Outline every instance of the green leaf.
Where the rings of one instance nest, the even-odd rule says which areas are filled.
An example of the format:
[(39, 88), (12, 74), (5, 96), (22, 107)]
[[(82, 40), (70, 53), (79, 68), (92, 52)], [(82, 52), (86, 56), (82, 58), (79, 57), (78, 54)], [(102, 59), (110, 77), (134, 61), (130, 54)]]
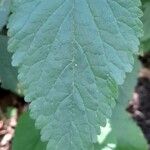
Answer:
[(20, 0), (19, 3), (15, 0), (12, 9), (13, 13), (9, 21), (9, 50), (14, 52), (12, 64), (19, 67), (19, 78), (25, 89), (25, 99), (31, 102), (30, 108), (32, 117), (36, 119), (36, 126), (41, 129), (42, 141), (48, 141), (47, 150), (54, 150), (60, 149), (65, 150), (92, 150), (94, 147), (93, 143), (97, 142), (97, 135), (99, 132), (99, 125), (104, 126), (107, 118), (111, 116), (111, 107), (113, 106), (118, 95), (118, 84), (124, 83), (125, 73), (131, 71), (134, 60), (133, 53), (137, 53), (139, 42), (138, 38), (143, 33), (141, 28), (142, 24), (138, 17), (142, 14), (138, 7), (140, 4), (140, 0), (129, 0), (125, 1), (119, 0), (57, 0)]
[(17, 92), (17, 86), (18, 82), (17, 77), (17, 69), (11, 66), (11, 56), (12, 56), (11, 54), (7, 52), (7, 46), (8, 38), (5, 36), (0, 35), (0, 82), (2, 83), (2, 87), (6, 89), (9, 89), (13, 91)]
[(122, 108), (118, 108), (120, 107), (119, 104), (115, 110), (112, 120), (113, 120), (113, 128), (112, 126), (115, 135), (117, 138), (116, 137), (117, 145), (116, 143), (117, 147), (115, 150), (147, 150), (148, 148), (148, 144), (147, 144), (142, 132), (141, 131), (133, 121), (131, 117), (130, 118), (126, 112), (125, 113), (124, 107)]
[(2, 29), (5, 24), (6, 26), (6, 24), (8, 20), (8, 16), (10, 12), (10, 0), (0, 0), (0, 31)]
[(127, 79), (123, 86), (121, 87), (120, 88), (118, 103), (112, 116), (112, 125), (113, 131), (117, 139), (117, 149), (115, 150), (147, 150), (148, 148), (148, 146), (144, 137), (141, 131), (133, 121), (131, 117), (132, 116), (129, 116), (125, 110), (125, 109), (128, 104), (128, 102), (131, 98), (131, 94), (134, 88), (137, 78), (137, 74), (138, 66), (136, 61), (136, 65), (134, 70), (132, 74), (129, 74)]
[[(96, 145), (95, 146), (95, 150), (102, 150), (102, 147), (103, 146), (103, 148), (109, 148), (109, 149), (110, 150), (147, 150), (148, 148), (148, 146), (144, 137), (140, 129), (139, 128), (125, 110), (129, 100), (131, 99), (131, 95), (133, 92), (133, 90), (137, 80), (137, 74), (139, 66), (137, 61), (136, 61), (134, 69), (132, 72), (128, 74), (124, 84), (119, 88), (119, 96), (117, 102), (117, 104), (115, 108), (110, 122), (111, 122), (112, 127), (111, 125), (112, 130), (103, 143), (103, 145)], [(110, 144), (112, 144), (116, 145), (116, 148), (110, 148), (109, 147)]]
[(143, 25), (144, 29), (144, 36), (142, 38), (143, 41), (145, 41), (149, 39), (150, 39), (150, 14), (149, 16), (150, 12), (150, 2), (148, 2), (143, 5), (144, 13), (144, 17), (143, 15), (142, 19), (144, 26)]
[(149, 16), (150, 12), (150, 1), (148, 0), (143, 1), (145, 0), (141, 1), (143, 2), (142, 9), (143, 7), (144, 16), (143, 14), (142, 21), (144, 26), (143, 27), (144, 31), (144, 35), (141, 39), (141, 49), (145, 52), (150, 51), (150, 14)]
[(150, 38), (149, 40), (141, 42), (141, 48), (140, 48), (142, 52), (150, 52)]
[(25, 112), (21, 117), (19, 120), (15, 133), (15, 136), (13, 141), (12, 150), (45, 150), (46, 148), (46, 144), (41, 142), (40, 139), (40, 134), (39, 130), (36, 129), (34, 123), (34, 121), (29, 117), (29, 113), (27, 112)]

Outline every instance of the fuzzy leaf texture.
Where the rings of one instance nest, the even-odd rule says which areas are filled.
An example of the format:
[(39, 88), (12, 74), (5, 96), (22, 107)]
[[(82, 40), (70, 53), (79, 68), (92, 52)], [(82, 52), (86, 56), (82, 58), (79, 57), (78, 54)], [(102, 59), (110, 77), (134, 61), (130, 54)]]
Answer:
[(19, 67), (19, 79), (24, 87), (26, 101), (31, 102), (30, 108), (32, 118), (36, 119), (36, 126), (41, 129), (41, 137), (43, 141), (48, 141), (47, 150), (93, 150), (95, 141), (97, 143), (97, 134), (99, 134), (99, 125), (104, 126), (107, 118), (111, 116), (111, 107), (114, 106), (115, 100), (118, 95), (118, 84), (123, 84), (126, 72), (130, 72), (134, 63), (133, 54), (137, 53), (139, 42), (138, 37), (142, 35), (141, 23), (139, 18), (142, 14), (138, 7), (140, 4), (140, 0), (129, 0), (125, 1), (121, 0), (44, 0), (19, 0), (21, 1), (13, 0), (12, 13), (9, 22), (9, 51), (13, 52), (13, 65)]
[[(131, 116), (129, 117), (125, 111), (125, 109), (128, 103), (128, 100), (131, 99), (131, 93), (133, 93), (133, 90), (137, 80), (136, 76), (137, 76), (139, 67), (138, 66), (135, 62), (134, 69), (131, 73), (128, 73), (126, 79), (124, 83), (120, 88), (120, 93), (118, 99), (118, 103), (116, 106), (110, 121), (108, 122), (106, 127), (105, 127), (101, 130), (102, 134), (98, 137), (99, 141), (99, 143), (95, 144), (95, 148), (94, 150), (140, 150), (148, 150), (147, 145), (145, 140), (141, 132), (135, 123), (131, 118)], [(13, 146), (12, 150), (44, 150), (45, 148), (46, 143), (42, 143), (40, 140), (40, 135), (39, 130), (35, 129), (34, 122), (29, 116), (29, 113), (25, 112), (19, 120), (15, 135), (13, 142)], [(118, 108), (119, 110), (120, 108), (119, 113), (118, 112)], [(131, 138), (126, 138), (129, 137)]]

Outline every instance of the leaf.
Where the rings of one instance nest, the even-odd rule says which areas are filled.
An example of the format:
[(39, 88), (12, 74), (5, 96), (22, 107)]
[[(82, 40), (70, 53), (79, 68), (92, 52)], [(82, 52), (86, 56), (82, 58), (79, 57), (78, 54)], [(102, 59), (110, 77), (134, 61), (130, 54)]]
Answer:
[(142, 39), (144, 41), (148, 40), (149, 38), (150, 40), (150, 15), (149, 17), (150, 11), (150, 2), (148, 2), (143, 5), (144, 13), (144, 17), (143, 15), (142, 19), (144, 26), (144, 35)]
[(4, 25), (6, 25), (8, 18), (8, 16), (10, 12), (10, 0), (0, 0), (0, 31), (2, 29)]
[(114, 116), (112, 120), (113, 120), (113, 129), (115, 133), (114, 133), (117, 138), (117, 148), (114, 150), (147, 150), (148, 148), (148, 146), (142, 132), (141, 131), (133, 121), (127, 114), (124, 110), (123, 108), (118, 108), (120, 107), (119, 105), (116, 109)]
[(150, 51), (150, 14), (149, 16), (150, 12), (150, 1), (148, 0), (143, 0), (143, 2), (142, 0), (143, 4), (142, 6), (144, 14), (142, 18), (144, 33), (144, 35), (141, 39), (141, 49), (145, 52)]
[[(134, 88), (133, 88), (135, 84), (134, 84), (137, 78), (134, 77), (137, 77), (137, 71), (138, 67), (137, 62), (134, 70), (132, 74), (129, 74), (129, 76), (126, 81), (124, 85), (120, 88), (119, 102), (116, 107), (113, 115), (112, 116), (112, 127), (115, 134), (117, 138), (117, 146), (116, 150), (147, 150), (148, 148), (148, 146), (144, 137), (141, 131), (137, 126), (130, 116), (125, 112), (125, 107), (126, 107), (128, 103), (128, 99), (129, 101), (131, 97), (131, 94)], [(124, 103), (121, 102), (124, 101)], [(137, 66), (137, 69), (136, 68)]]
[(2, 87), (6, 89), (10, 89), (10, 90), (18, 92), (17, 91), (17, 86), (18, 82), (17, 77), (17, 69), (11, 66), (11, 56), (12, 56), (11, 54), (7, 52), (7, 46), (8, 38), (5, 36), (0, 35), (0, 82), (2, 83)]
[(42, 150), (46, 149), (46, 144), (41, 142), (40, 139), (40, 135), (39, 130), (36, 129), (34, 123), (34, 121), (29, 117), (29, 113), (27, 112), (25, 112), (21, 117), (19, 120), (17, 127), (15, 131), (15, 136), (13, 141), (12, 150)]
[(144, 52), (150, 52), (150, 38), (149, 40), (142, 42), (141, 43), (141, 51)]
[(114, 106), (115, 100), (118, 95), (117, 85), (124, 83), (125, 73), (131, 71), (134, 60), (132, 54), (137, 53), (139, 42), (138, 37), (142, 35), (141, 23), (138, 17), (142, 14), (138, 7), (140, 4), (140, 0), (129, 0), (125, 1), (119, 0), (57, 0), (21, 0), (19, 3), (15, 0), (12, 9), (13, 13), (9, 21), (9, 50), (14, 52), (12, 64), (19, 67), (19, 78), (25, 89), (25, 99), (31, 102), (30, 108), (32, 117), (36, 119), (36, 126), (41, 129), (42, 141), (48, 141), (47, 150), (54, 150), (58, 149), (67, 150), (91, 150), (95, 147), (93, 145), (97, 140), (97, 135), (99, 132), (99, 125), (104, 126), (107, 118), (111, 116), (111, 107)]
[[(106, 139), (103, 143), (103, 149), (104, 147), (107, 148), (108, 146), (108, 145), (112, 144), (116, 145), (116, 148), (109, 148), (109, 150), (147, 150), (148, 148), (148, 146), (144, 137), (140, 129), (139, 128), (125, 110), (127, 105), (128, 105), (128, 101), (131, 97), (131, 94), (134, 88), (137, 78), (136, 79), (139, 66), (137, 61), (136, 61), (134, 69), (131, 73), (128, 74), (124, 84), (121, 86), (120, 87), (119, 97), (117, 101), (117, 104), (113, 112), (113, 114), (111, 120), (112, 130)], [(97, 145), (99, 144), (95, 145), (95, 150), (102, 150), (102, 149), (101, 145)]]

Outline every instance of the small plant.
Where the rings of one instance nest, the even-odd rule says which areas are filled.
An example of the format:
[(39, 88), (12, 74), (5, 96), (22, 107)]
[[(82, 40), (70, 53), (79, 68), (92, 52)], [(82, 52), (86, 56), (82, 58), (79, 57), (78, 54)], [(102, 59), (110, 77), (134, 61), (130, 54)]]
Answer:
[[(142, 9), (145, 13), (142, 19), (146, 33), (142, 39), (143, 32), (141, 18), (143, 13), (140, 8), (141, 4), (139, 0), (41, 0), (0, 0), (0, 27), (1, 31), (0, 40), (0, 76), (3, 87), (24, 94), (26, 102), (31, 102), (29, 107), (30, 115), (28, 113), (24, 114), (18, 125), (13, 144), (13, 150), (107, 150), (111, 149), (120, 150), (147, 150), (147, 145), (142, 134), (125, 111), (128, 101), (131, 97), (131, 94), (135, 84), (138, 67), (138, 63), (135, 58), (138, 53), (140, 43), (139, 38), (141, 38), (141, 49), (147, 49), (150, 33), (148, 20), (150, 8), (150, 2), (143, 1)], [(12, 65), (16, 67), (11, 66), (11, 53), (12, 55)], [(35, 121), (31, 120), (30, 117)]]

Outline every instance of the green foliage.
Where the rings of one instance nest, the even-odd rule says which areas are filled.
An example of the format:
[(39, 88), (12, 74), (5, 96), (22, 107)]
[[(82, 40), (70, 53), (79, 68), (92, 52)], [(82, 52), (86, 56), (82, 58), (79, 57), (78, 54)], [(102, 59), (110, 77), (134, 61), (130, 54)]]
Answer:
[(8, 16), (10, 12), (10, 0), (0, 0), (0, 31), (2, 29), (5, 24), (6, 26), (6, 24), (8, 20)]
[(13, 141), (13, 145), (12, 150), (45, 150), (46, 148), (46, 144), (41, 142), (40, 139), (40, 135), (39, 131), (35, 128), (34, 123), (34, 121), (29, 117), (29, 113), (27, 112), (23, 114), (20, 119), (15, 133), (15, 137)]
[(148, 149), (147, 144), (145, 140), (143, 135), (140, 130), (133, 121), (131, 117), (126, 113), (125, 109), (128, 104), (128, 100), (130, 100), (132, 96), (131, 97), (131, 93), (133, 93), (134, 85), (136, 84), (137, 78), (138, 66), (138, 62), (136, 61), (133, 72), (127, 76), (126, 80), (124, 84), (125, 85), (120, 86), (120, 90), (117, 104), (115, 109), (114, 109), (111, 121), (113, 133), (116, 138), (116, 146), (117, 146), (115, 150), (146, 150)]
[(144, 41), (148, 40), (149, 38), (150, 40), (150, 14), (149, 16), (150, 12), (150, 2), (146, 2), (146, 4), (145, 2), (143, 6), (144, 12), (144, 17), (143, 15), (142, 19), (144, 26), (143, 25), (144, 29), (144, 35), (142, 39)]
[(94, 150), (94, 145), (97, 141), (97, 134), (99, 134), (99, 125), (104, 126), (107, 118), (111, 116), (111, 108), (114, 104), (118, 96), (118, 85), (124, 82), (126, 72), (130, 72), (134, 63), (133, 54), (137, 53), (139, 42), (138, 38), (142, 35), (141, 23), (139, 19), (142, 13), (138, 8), (140, 4), (140, 0), (129, 0), (125, 1), (117, 0), (105, 0), (101, 1), (97, 0), (49, 0), (36, 0), (32, 1), (28, 0), (13, 0), (12, 14), (9, 21), (9, 51), (13, 52), (13, 65), (19, 66), (19, 74), (18, 78), (23, 85), (25, 90), (25, 99), (31, 102), (30, 106), (32, 118), (36, 119), (36, 126), (41, 129), (42, 141), (48, 141), (47, 150), (80, 150)]
[(144, 35), (141, 40), (142, 42), (142, 44), (141, 49), (145, 52), (150, 51), (150, 1), (148, 0), (143, 0), (142, 3), (143, 1), (143, 5), (142, 9), (143, 7), (144, 16), (142, 17), (142, 21), (144, 26), (143, 27), (144, 31)]
[[(17, 86), (18, 82), (17, 77), (17, 69), (12, 67), (11, 62), (11, 58), (12, 56), (9, 52), (8, 54), (7, 48), (8, 42), (8, 38), (5, 34), (6, 31), (3, 31), (3, 27), (7, 24), (8, 18), (10, 11), (10, 0), (0, 0), (0, 83), (3, 88), (8, 89), (15, 92), (19, 93)], [(6, 30), (5, 28), (4, 30)]]
[(0, 35), (0, 80), (2, 84), (2, 87), (6, 89), (9, 89), (13, 91), (17, 92), (17, 82), (18, 84), (17, 75), (17, 71), (15, 67), (14, 69), (11, 65), (11, 56), (12, 56), (7, 50), (7, 46), (8, 38), (5, 36)]
[[(14, 52), (13, 59), (13, 64), (19, 67), (19, 78), (24, 87), (26, 99), (33, 102), (30, 105), (32, 117), (36, 119), (36, 126), (41, 129), (42, 140), (48, 141), (47, 149), (78, 150), (80, 149), (91, 150), (113, 149), (118, 150), (147, 150), (146, 144), (142, 134), (129, 117), (124, 110), (129, 98), (129, 94), (133, 88), (133, 76), (135, 80), (135, 71), (128, 75), (125, 83), (121, 86), (125, 78), (125, 73), (132, 70), (133, 60), (133, 54), (137, 53), (139, 42), (137, 38), (141, 36), (141, 23), (138, 18), (143, 13), (137, 8), (141, 3), (137, 0), (128, 0), (125, 2), (118, 0), (104, 0), (100, 2), (97, 0), (92, 1), (88, 0), (84, 1), (47, 0), (43, 1), (37, 0), (32, 1), (28, 0), (13, 0), (12, 10), (13, 14), (10, 19), (9, 28), (9, 35), (11, 38), (9, 42), (9, 50)], [(30, 119), (28, 113), (22, 116), (19, 122), (13, 144), (13, 150), (42, 150), (46, 149), (46, 143), (42, 143), (40, 139), (40, 133), (34, 126), (34, 121)], [(0, 55), (0, 76), (3, 87), (12, 90), (16, 92), (18, 83), (17, 78), (17, 69), (11, 67), (11, 55), (6, 51), (7, 47), (7, 37), (0, 35), (0, 51), (2, 55)], [(144, 37), (140, 40), (142, 41), (144, 50), (150, 50), (150, 45), (149, 43), (150, 39), (149, 20), (150, 2), (146, 0), (143, 3), (144, 16), (142, 20), (144, 24)], [(10, 12), (10, 0), (0, 0), (0, 31), (7, 23), (8, 16)], [(97, 142), (97, 134), (100, 134), (99, 125), (105, 126), (106, 122), (106, 118), (109, 118), (111, 114), (111, 109), (113, 112), (111, 120), (106, 124), (111, 126), (104, 130), (101, 128), (100, 140), (105, 139), (99, 144), (93, 144)], [(110, 144), (113, 144), (117, 147), (112, 149)], [(116, 99), (117, 104), (114, 110), (112, 108), (115, 104)], [(106, 131), (110, 132), (107, 137)]]
[[(140, 130), (133, 121), (130, 116), (126, 113), (125, 109), (128, 104), (128, 100), (132, 99), (131, 98), (131, 94), (133, 93), (134, 86), (136, 83), (137, 76), (139, 68), (138, 62), (137, 60), (134, 66), (134, 70), (130, 73), (128, 73), (125, 81), (124, 84), (119, 87), (119, 96), (117, 100), (117, 104), (115, 108), (114, 109), (111, 120), (110, 121), (111, 131), (101, 145), (96, 144), (95, 146), (95, 150), (101, 150), (107, 148), (105, 149), (112, 150), (146, 150), (148, 149), (147, 144)], [(112, 144), (114, 147), (115, 148), (111, 147)]]
[[(127, 104), (129, 99), (131, 98), (131, 94), (133, 90), (136, 83), (136, 78), (138, 70), (138, 66), (136, 61), (133, 72), (128, 74), (124, 84), (119, 88), (120, 90), (120, 95), (117, 101), (117, 104), (115, 108), (111, 119), (108, 123), (106, 127), (102, 130), (100, 135), (98, 139), (100, 144), (95, 144), (95, 146), (94, 150), (147, 150), (147, 145), (140, 130), (139, 129), (127, 114), (125, 111), (125, 108)], [(42, 150), (46, 149), (46, 144), (40, 142), (40, 135), (39, 131), (35, 129), (34, 124), (34, 120), (30, 119), (28, 113), (25, 113), (20, 120), (17, 128), (15, 138), (13, 142), (13, 150)]]

